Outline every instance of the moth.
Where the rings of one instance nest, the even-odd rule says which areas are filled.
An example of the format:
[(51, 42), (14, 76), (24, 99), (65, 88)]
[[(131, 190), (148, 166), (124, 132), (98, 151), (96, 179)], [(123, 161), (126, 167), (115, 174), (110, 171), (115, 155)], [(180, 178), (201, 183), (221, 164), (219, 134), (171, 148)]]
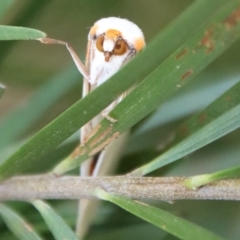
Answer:
[[(145, 47), (145, 41), (143, 33), (139, 27), (129, 20), (116, 17), (109, 17), (98, 20), (91, 28), (88, 37), (87, 51), (85, 65), (81, 61), (71, 46), (65, 42), (57, 40), (44, 38), (39, 40), (44, 43), (54, 43), (66, 45), (78, 69), (84, 78), (83, 85), (83, 97), (110, 78), (113, 75), (123, 66), (127, 63), (139, 52)], [(94, 157), (88, 160), (81, 165), (81, 176), (103, 176), (109, 174), (116, 164), (116, 159), (120, 152), (126, 140), (128, 133), (122, 135), (111, 143), (103, 150)], [(96, 210), (97, 204), (96, 202), (85, 199), (80, 201), (79, 218), (77, 224), (77, 234), (81, 239), (87, 233), (88, 229)], [(112, 122), (116, 122), (118, 120), (112, 118), (107, 114), (122, 100), (127, 93), (124, 93), (103, 110), (101, 114), (90, 121), (81, 130), (81, 143), (83, 144), (94, 127), (100, 122), (102, 118), (106, 118)]]

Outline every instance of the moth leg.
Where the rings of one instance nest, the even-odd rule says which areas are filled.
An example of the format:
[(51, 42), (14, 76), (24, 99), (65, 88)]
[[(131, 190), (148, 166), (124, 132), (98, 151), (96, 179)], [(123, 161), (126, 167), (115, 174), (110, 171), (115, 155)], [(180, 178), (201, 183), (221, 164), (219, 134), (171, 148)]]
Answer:
[(117, 121), (117, 119), (115, 119), (109, 116), (107, 112), (103, 111), (101, 112), (103, 113), (101, 113), (103, 117), (110, 121), (112, 123), (118, 122)]
[(109, 114), (115, 107), (118, 103), (118, 100), (116, 100), (113, 102), (106, 108), (101, 112), (102, 117), (106, 118), (108, 120), (112, 123), (118, 122), (117, 121), (117, 119), (115, 119), (109, 116)]
[(69, 43), (59, 40), (48, 38), (40, 38), (36, 40), (39, 40), (41, 43), (46, 44), (58, 44), (65, 45), (71, 56), (80, 73), (82, 74), (85, 79), (89, 81), (90, 77), (89, 78), (89, 74), (86, 68), (81, 60), (78, 56), (75, 51)]
[(77, 67), (80, 73), (82, 74), (85, 79), (89, 81), (90, 77), (88, 72), (83, 63), (76, 53), (72, 46), (70, 44), (66, 43), (65, 45), (73, 59), (75, 64)]
[(115, 119), (109, 116), (109, 113), (115, 108), (118, 103), (122, 101), (122, 99), (126, 97), (127, 93), (127, 91), (124, 92), (124, 93), (119, 96), (121, 97), (119, 97), (105, 109), (101, 112), (101, 115), (108, 120), (113, 123), (117, 122), (117, 119)]

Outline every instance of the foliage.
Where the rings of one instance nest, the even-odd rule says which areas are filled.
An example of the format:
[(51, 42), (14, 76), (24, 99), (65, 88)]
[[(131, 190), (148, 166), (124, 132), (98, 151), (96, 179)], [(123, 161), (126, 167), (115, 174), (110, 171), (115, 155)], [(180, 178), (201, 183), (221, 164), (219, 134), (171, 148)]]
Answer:
[[(99, 1), (59, 2), (51, 2), (44, 0), (39, 3), (32, 2), (4, 1), (0, 4), (0, 40), (16, 40), (0, 42), (1, 83), (7, 86), (5, 90), (0, 84), (0, 147), (1, 151), (0, 180), (23, 173), (42, 173), (54, 169), (54, 173), (62, 174), (77, 167), (93, 152), (92, 143), (95, 142), (94, 148), (99, 150), (104, 147), (107, 140), (132, 128), (132, 135), (122, 157), (118, 173), (130, 173), (136, 175), (152, 174), (154, 176), (165, 176), (200, 175), (188, 182), (192, 188), (214, 180), (239, 176), (238, 158), (239, 154), (239, 84), (240, 76), (238, 59), (240, 28), (240, 5), (239, 0), (168, 1), (164, 0), (151, 2), (139, 1), (138, 5), (133, 1), (118, 1), (103, 4)], [(151, 206), (147, 207), (130, 199), (99, 192), (98, 197), (112, 202), (139, 217), (134, 217), (112, 205), (104, 204), (87, 239), (124, 239), (134, 233), (135, 239), (144, 239), (149, 236), (153, 239), (166, 238), (173, 239), (167, 232), (181, 239), (190, 239), (197, 230), (199, 239), (219, 239), (216, 235), (229, 239), (236, 239), (240, 233), (236, 223), (238, 203), (199, 201), (197, 206), (194, 201), (178, 202), (172, 206), (157, 202), (156, 206), (161, 206), (164, 210)], [(81, 88), (81, 78), (64, 47), (43, 45), (36, 41), (15, 41), (20, 40), (38, 39), (45, 36), (44, 31), (51, 37), (69, 41), (83, 58), (87, 32), (86, 27), (90, 27), (95, 20), (107, 15), (116, 15), (128, 18), (137, 23), (144, 31), (148, 45), (144, 51), (112, 78), (83, 99), (79, 99)], [(25, 220), (14, 211), (21, 212), (24, 216), (42, 236), (49, 238), (49, 230), (57, 240), (63, 236), (75, 238), (74, 234), (62, 219), (66, 220), (67, 224), (74, 228), (76, 215), (76, 204), (72, 201), (57, 201), (52, 204), (56, 212), (45, 203), (36, 200), (33, 204), (41, 214), (43, 218), (27, 204), (12, 203), (11, 206), (0, 205), (0, 215), (11, 231), (21, 239), (40, 239), (35, 231), (30, 238)], [(61, 161), (72, 151), (79, 141), (74, 133), (109, 104), (118, 95), (133, 85), (137, 86), (109, 115), (119, 120), (113, 126), (105, 118), (100, 124), (99, 130), (80, 150), (84, 153), (78, 159)], [(3, 224), (0, 233), (6, 239), (13, 239)], [(155, 232), (150, 223), (142, 222), (141, 218), (162, 229)], [(140, 231), (136, 234), (136, 226), (146, 230), (147, 236)], [(112, 129), (103, 138), (99, 137), (110, 128)], [(211, 175), (203, 174), (220, 171)], [(43, 225), (43, 219), (49, 226)], [(18, 236), (19, 229), (23, 234)]]

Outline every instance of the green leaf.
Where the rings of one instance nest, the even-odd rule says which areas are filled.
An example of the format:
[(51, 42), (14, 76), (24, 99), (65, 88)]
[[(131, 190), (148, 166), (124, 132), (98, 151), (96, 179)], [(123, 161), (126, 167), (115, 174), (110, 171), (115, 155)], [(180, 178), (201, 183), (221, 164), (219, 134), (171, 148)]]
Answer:
[(0, 99), (3, 94), (5, 90), (5, 86), (0, 83)]
[[(195, 26), (200, 24), (204, 20), (214, 11), (219, 8), (219, 1), (210, 1), (212, 2), (206, 1), (197, 2), (191, 7), (178, 19), (174, 22), (172, 27), (167, 28), (163, 33), (156, 37), (155, 41), (133, 61), (128, 64), (125, 68), (121, 70), (114, 76), (86, 97), (75, 104), (67, 111), (38, 133), (17, 152), (8, 159), (0, 168), (1, 179), (4, 179), (18, 173), (20, 173), (27, 169), (29, 164), (34, 164), (37, 159), (43, 156), (57, 146), (81, 127), (107, 106), (120, 94), (127, 89), (137, 81), (143, 80), (147, 76), (170, 54), (172, 50), (181, 45), (181, 43), (185, 42), (191, 32), (197, 32), (198, 29)], [(182, 29), (181, 33), (178, 38), (174, 37), (177, 29)], [(160, 47), (162, 49), (161, 54), (155, 54)], [(221, 0), (222, 3), (226, 1)], [(198, 18), (195, 17), (197, 14)], [(167, 44), (168, 48), (165, 47)], [(139, 66), (144, 66), (140, 68)], [(131, 74), (133, 72), (136, 74)]]
[[(48, 108), (58, 101), (60, 97), (72, 88), (78, 82), (80, 77), (78, 72), (75, 67), (70, 67), (72, 68), (67, 69), (50, 79), (38, 89), (28, 101), (28, 103), (20, 108), (13, 110), (1, 119), (0, 126), (0, 133), (1, 131), (0, 140), (0, 149), (2, 149), (9, 144), (10, 144), (15, 140), (30, 127), (32, 127), (34, 123), (38, 121), (38, 120)], [(18, 121), (15, 120), (18, 119)]]
[(18, 239), (25, 240), (40, 240), (42, 239), (33, 229), (29, 223), (28, 223), (20, 216), (15, 212), (9, 208), (5, 205), (4, 204), (0, 204), (0, 214), (2, 218), (8, 227), (14, 234)]
[(239, 1), (231, 1), (221, 9), (219, 11), (211, 13), (211, 19), (198, 29), (198, 33), (193, 35), (189, 35), (189, 40), (179, 49), (175, 52), (142, 82), (121, 102), (117, 106), (109, 115), (118, 122), (112, 124), (109, 120), (105, 119), (93, 130), (94, 135), (90, 133), (90, 138), (79, 149), (79, 158), (74, 154), (61, 163), (54, 169), (54, 173), (59, 175), (78, 166), (82, 162), (102, 149), (112, 140), (130, 128), (168, 98), (175, 93), (191, 79), (208, 65), (229, 47), (236, 39), (240, 37), (240, 22), (229, 29), (227, 23), (229, 16), (234, 15), (237, 7), (240, 7)]
[[(223, 0), (205, 1), (197, 1), (169, 27), (158, 36), (147, 48), (125, 67), (110, 79), (80, 101), (75, 104), (68, 110), (43, 129), (5, 162), (0, 168), (1, 180), (26, 170), (30, 164), (35, 164), (38, 159), (53, 149), (77, 130), (90, 120), (103, 109), (109, 105), (116, 97), (137, 82), (145, 81), (121, 103), (113, 113), (119, 121), (114, 125), (115, 131), (120, 128), (121, 132), (125, 131), (135, 123), (145, 116), (161, 102), (178, 89), (176, 81), (181, 81), (182, 85), (187, 80), (181, 80), (181, 77), (187, 78), (186, 73), (194, 56), (200, 56), (196, 65), (199, 64), (198, 71), (208, 64), (229, 46), (236, 38), (235, 31), (239, 24), (226, 31), (227, 28), (224, 24), (216, 25), (216, 33), (222, 33), (226, 42), (221, 48), (216, 42), (216, 50), (210, 54), (206, 54), (206, 46), (200, 46), (198, 41), (204, 37), (204, 33), (211, 22), (226, 19), (236, 6), (239, 1), (233, 0), (227, 2)], [(191, 36), (195, 36), (194, 43), (199, 50), (200, 54), (193, 54), (189, 51), (188, 62), (185, 57), (182, 62), (187, 66), (177, 69), (178, 78), (171, 78), (168, 76), (169, 72), (175, 73), (177, 64), (181, 63), (179, 56), (182, 53), (183, 49), (178, 50), (171, 61), (164, 62), (165, 68), (162, 66), (152, 73), (166, 57), (170, 55), (174, 49), (178, 48)], [(130, 112), (132, 107), (131, 105), (125, 108), (126, 104), (131, 103), (135, 104), (143, 99), (147, 101), (146, 105), (152, 106), (142, 112), (137, 110), (132, 111), (133, 118), (129, 120), (130, 115), (126, 115), (122, 124), (119, 114)], [(108, 121), (103, 122), (108, 129), (111, 124)], [(76, 167), (80, 161), (73, 161)], [(163, 88), (166, 79), (170, 80)], [(156, 54), (159, 49), (161, 49), (161, 54)], [(194, 35), (200, 31), (200, 36)], [(176, 39), (176, 32), (180, 33)], [(142, 105), (141, 110), (147, 106)], [(145, 95), (140, 95), (142, 90)], [(146, 92), (150, 87), (150, 92)], [(147, 100), (148, 96), (151, 99)]]
[(55, 239), (60, 240), (65, 239), (78, 240), (77, 236), (75, 234), (58, 214), (48, 205), (42, 201), (38, 200), (37, 200), (33, 202), (32, 203), (41, 214), (55, 238)]
[(194, 116), (180, 127), (176, 135), (175, 140), (172, 144), (173, 146), (167, 151), (149, 163), (137, 169), (129, 174), (137, 176), (147, 174), (165, 165), (177, 160), (198, 149), (206, 145), (236, 129), (240, 127), (240, 97), (239, 93), (240, 89), (240, 81), (234, 86), (221, 96), (203, 111), (200, 113)]
[(110, 201), (124, 209), (148, 222), (177, 237), (180, 239), (189, 240), (203, 240), (201, 239), (208, 240), (218, 240), (223, 239), (207, 230), (183, 219), (175, 216), (165, 211), (147, 204), (124, 197), (110, 194), (100, 189), (97, 193), (98, 197), (104, 200)]
[(233, 168), (228, 169), (221, 171), (220, 171), (210, 174), (204, 174), (191, 177), (186, 180), (185, 181), (185, 185), (189, 188), (194, 190), (202, 186), (212, 182), (214, 181), (231, 178), (235, 178), (240, 177), (240, 167), (235, 167)]
[[(223, 72), (218, 71), (216, 75), (216, 71), (208, 69), (201, 76), (197, 77), (194, 83), (187, 86), (181, 91), (168, 100), (162, 105), (145, 121), (134, 131), (134, 135), (139, 137), (152, 129), (157, 128), (166, 124), (173, 123), (184, 118), (203, 110), (207, 106), (215, 100), (222, 94), (231, 88), (235, 84), (239, 81), (239, 76), (229, 76), (229, 73)], [(196, 101), (196, 99), (201, 99), (201, 101)], [(211, 79), (211, 81), (208, 80)]]
[(5, 1), (1, 1), (0, 6), (0, 21), (8, 11), (12, 5), (17, 1), (13, 0), (3, 0)]
[(0, 25), (0, 40), (31, 40), (46, 37), (46, 35), (44, 32), (34, 29), (29, 28), (12, 26), (8, 26)]

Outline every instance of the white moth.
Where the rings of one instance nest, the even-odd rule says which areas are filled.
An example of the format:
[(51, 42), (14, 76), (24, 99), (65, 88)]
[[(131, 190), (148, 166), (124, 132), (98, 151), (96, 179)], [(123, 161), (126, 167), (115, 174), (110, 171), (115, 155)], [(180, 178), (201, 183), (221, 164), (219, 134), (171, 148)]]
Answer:
[[(88, 42), (85, 67), (72, 48), (66, 43), (58, 40), (48, 39), (39, 39), (44, 43), (52, 43), (65, 44), (79, 70), (84, 77), (83, 94), (83, 98), (91, 91), (103, 83), (116, 73), (119, 69), (136, 55), (140, 51), (144, 48), (145, 44), (144, 36), (140, 28), (130, 20), (114, 17), (99, 19), (90, 30), (88, 37)], [(109, 174), (117, 163), (116, 161), (126, 140), (128, 133), (122, 135), (111, 143), (100, 153), (94, 158), (89, 159), (81, 165), (81, 176), (103, 176)], [(77, 224), (77, 235), (82, 239), (86, 234), (96, 212), (97, 202), (84, 199), (80, 201), (79, 217)], [(113, 122), (117, 121), (108, 116), (108, 114), (122, 99), (126, 93), (119, 97), (102, 112), (102, 114), (96, 117), (84, 126), (81, 130), (81, 143), (84, 143), (91, 131), (101, 120), (104, 117)]]

